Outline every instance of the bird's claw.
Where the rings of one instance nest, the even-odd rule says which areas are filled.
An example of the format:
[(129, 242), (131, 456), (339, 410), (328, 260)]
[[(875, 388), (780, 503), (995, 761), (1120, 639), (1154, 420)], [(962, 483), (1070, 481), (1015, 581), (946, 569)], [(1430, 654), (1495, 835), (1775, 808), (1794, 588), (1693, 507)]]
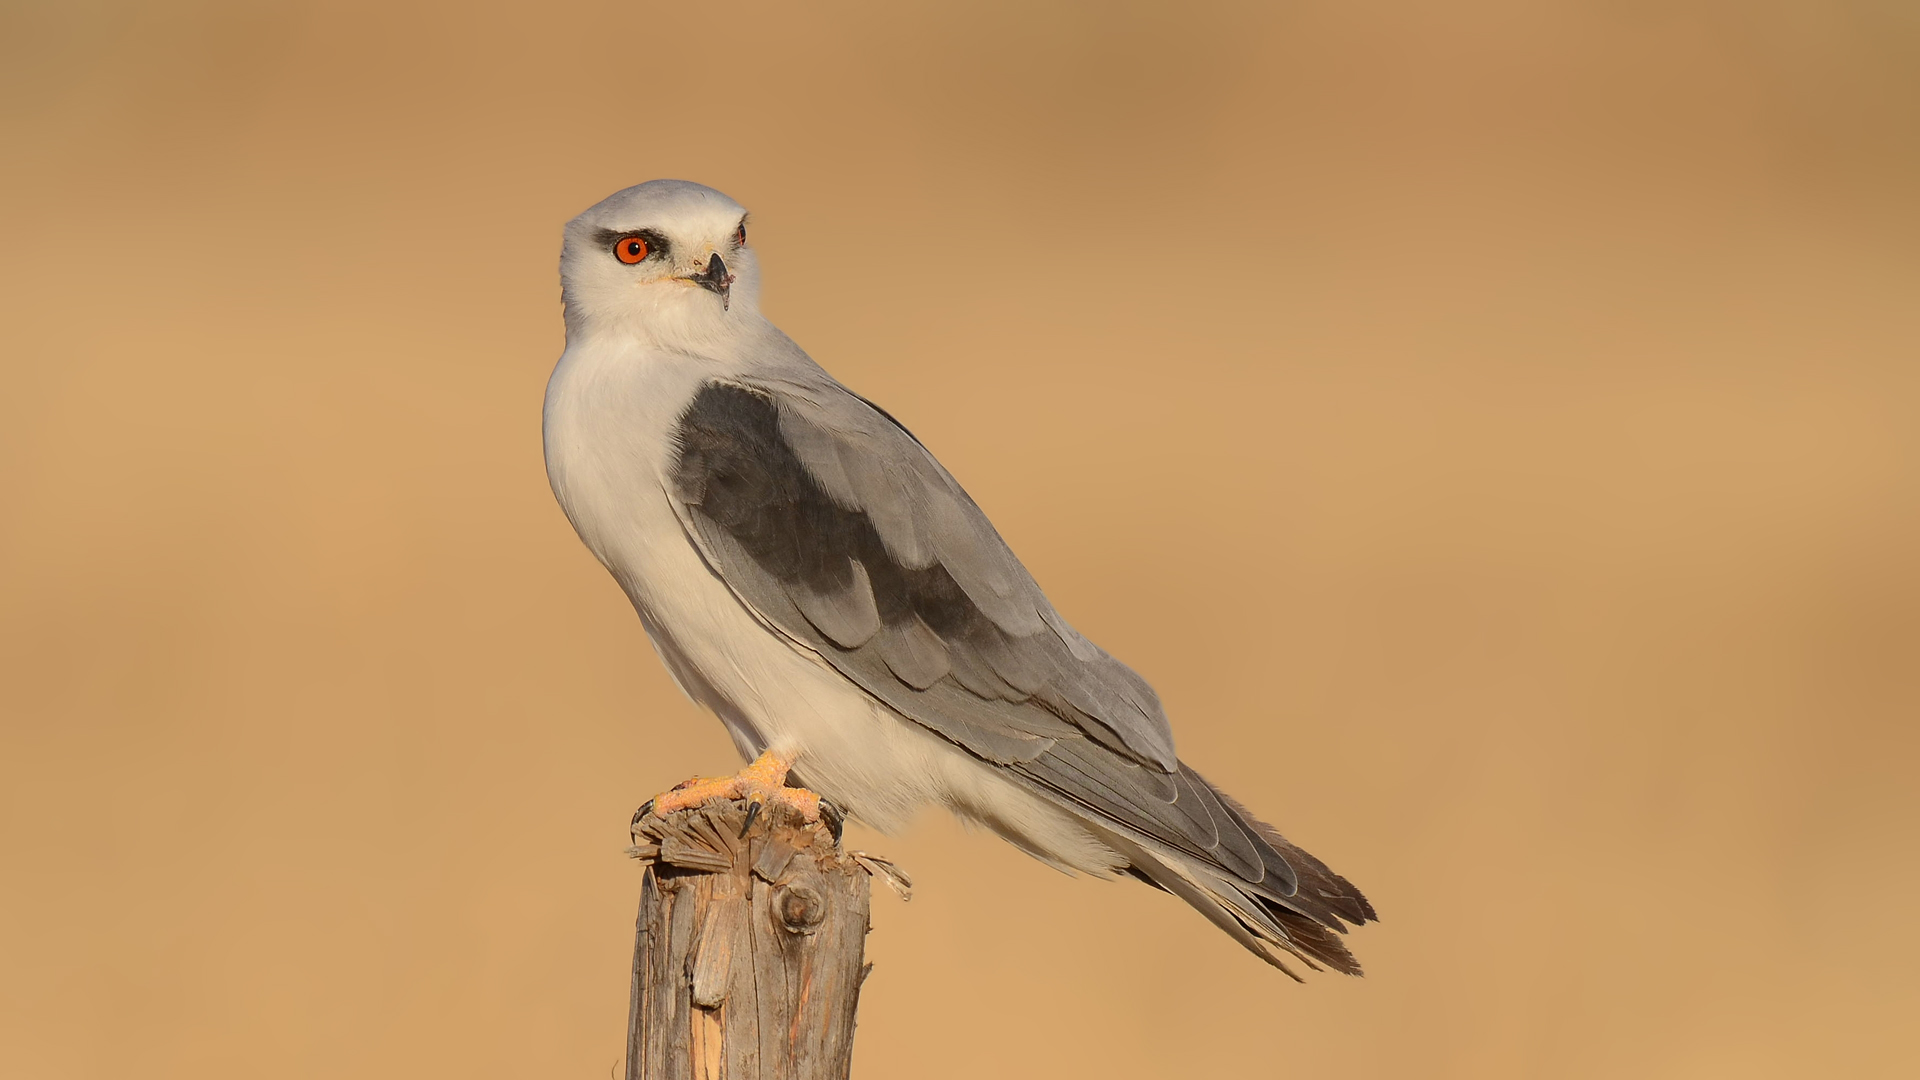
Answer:
[(663, 818), (677, 811), (691, 809), (713, 800), (746, 800), (745, 817), (739, 835), (742, 839), (763, 815), (769, 802), (781, 804), (807, 822), (824, 822), (838, 844), (844, 827), (845, 813), (813, 791), (788, 784), (792, 759), (766, 752), (738, 774), (728, 777), (690, 779), (647, 801), (635, 812), (631, 825), (637, 844), (641, 823), (648, 815)]
[(837, 805), (823, 797), (818, 800), (820, 819), (828, 828), (835, 844), (840, 844), (845, 824), (845, 814)]
[(783, 804), (807, 822), (821, 821), (821, 797), (803, 788), (786, 786), (791, 760), (769, 752), (762, 755), (740, 773), (728, 777), (696, 778), (683, 782), (650, 800), (635, 815), (635, 828), (647, 814), (663, 818), (677, 811), (691, 809), (714, 800), (747, 800), (747, 822), (741, 833), (742, 838), (764, 812), (766, 803)]

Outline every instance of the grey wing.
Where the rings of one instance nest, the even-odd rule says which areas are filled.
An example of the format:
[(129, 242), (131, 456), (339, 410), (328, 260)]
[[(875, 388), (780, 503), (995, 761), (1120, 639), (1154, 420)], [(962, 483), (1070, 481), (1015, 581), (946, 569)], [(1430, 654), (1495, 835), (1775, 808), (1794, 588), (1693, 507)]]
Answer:
[(1295, 894), (1295, 870), (1176, 757), (1165, 713), (1145, 680), (1072, 629), (1056, 612), (977, 506), (914, 437), (880, 410), (824, 377), (818, 383), (716, 382), (706, 384), (680, 418), (672, 485), (690, 534), (730, 589), (778, 630), (815, 651), (844, 676), (893, 709), (1066, 804), (1213, 864), (1279, 897)]

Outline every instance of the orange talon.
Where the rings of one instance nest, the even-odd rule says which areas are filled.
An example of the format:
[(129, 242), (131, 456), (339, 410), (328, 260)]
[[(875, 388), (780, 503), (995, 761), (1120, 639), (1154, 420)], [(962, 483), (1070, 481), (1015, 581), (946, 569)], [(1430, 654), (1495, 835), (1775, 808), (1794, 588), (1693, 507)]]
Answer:
[(735, 776), (712, 778), (697, 778), (683, 782), (652, 800), (652, 814), (663, 818), (676, 811), (698, 807), (711, 800), (731, 800), (744, 798), (756, 805), (771, 803), (784, 805), (795, 811), (807, 822), (820, 821), (820, 796), (804, 789), (787, 787), (785, 781), (794, 760), (768, 751)]

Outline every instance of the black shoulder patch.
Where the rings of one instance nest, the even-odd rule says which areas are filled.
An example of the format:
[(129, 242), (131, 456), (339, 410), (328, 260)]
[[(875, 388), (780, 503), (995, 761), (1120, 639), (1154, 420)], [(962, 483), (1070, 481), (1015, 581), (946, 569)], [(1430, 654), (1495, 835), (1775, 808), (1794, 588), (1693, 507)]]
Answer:
[(855, 586), (854, 559), (863, 567), (883, 626), (900, 627), (917, 617), (941, 637), (1000, 633), (972, 603), (942, 565), (912, 571), (892, 559), (866, 513), (839, 507), (806, 470), (780, 433), (778, 405), (767, 395), (735, 384), (706, 384), (681, 416), (677, 436), (679, 450), (673, 478), (678, 498), (734, 539), (761, 569), (783, 585), (804, 612), (806, 595), (835, 596)]

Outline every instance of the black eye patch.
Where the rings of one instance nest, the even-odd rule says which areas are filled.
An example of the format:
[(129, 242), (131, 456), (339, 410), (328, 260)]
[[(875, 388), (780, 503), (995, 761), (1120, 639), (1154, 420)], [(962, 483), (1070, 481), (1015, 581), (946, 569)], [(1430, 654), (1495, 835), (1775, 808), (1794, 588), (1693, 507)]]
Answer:
[(623, 240), (637, 239), (645, 243), (648, 259), (661, 258), (669, 255), (671, 248), (669, 240), (663, 235), (653, 230), (620, 230), (600, 229), (595, 232), (595, 239), (599, 246), (611, 251)]

